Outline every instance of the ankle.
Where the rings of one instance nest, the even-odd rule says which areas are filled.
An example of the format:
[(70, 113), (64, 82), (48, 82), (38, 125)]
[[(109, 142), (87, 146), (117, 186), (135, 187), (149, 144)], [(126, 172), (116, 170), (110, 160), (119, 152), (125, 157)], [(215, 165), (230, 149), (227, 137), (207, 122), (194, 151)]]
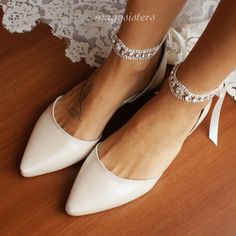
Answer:
[(183, 101), (181, 101), (174, 97), (171, 92), (169, 88), (169, 86), (167, 80), (163, 86), (163, 87), (158, 95), (158, 99), (161, 100), (163, 100), (164, 101), (160, 103), (164, 104), (167, 107), (173, 107), (176, 109), (170, 109), (170, 111), (173, 111), (173, 116), (175, 113), (178, 117), (180, 115), (187, 116), (193, 116), (193, 117), (200, 112), (206, 106), (209, 101), (207, 101), (196, 103), (190, 103)]
[(150, 59), (146, 60), (127, 60), (123, 59), (115, 54), (114, 52), (111, 53), (108, 60), (110, 60), (111, 65), (114, 69), (115, 73), (118, 73), (126, 76), (123, 77), (133, 76), (136, 77), (140, 77), (146, 73), (153, 65), (157, 65), (160, 59), (160, 55), (161, 55), (160, 51), (158, 51), (156, 55)]
[[(216, 88), (221, 85), (219, 83), (215, 83), (215, 84), (211, 82), (212, 75), (207, 71), (201, 70), (202, 71), (198, 71), (196, 68), (192, 69), (191, 67), (189, 68), (188, 64), (184, 62), (180, 65), (180, 66), (177, 72), (177, 76), (178, 80), (182, 83), (191, 91), (201, 94), (208, 93), (216, 89)], [(214, 77), (217, 75), (213, 75)]]

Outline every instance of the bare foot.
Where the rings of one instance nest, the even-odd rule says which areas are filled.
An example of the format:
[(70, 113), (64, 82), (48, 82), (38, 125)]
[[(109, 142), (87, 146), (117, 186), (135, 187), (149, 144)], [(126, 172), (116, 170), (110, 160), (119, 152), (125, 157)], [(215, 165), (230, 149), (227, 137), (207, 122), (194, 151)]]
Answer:
[(206, 104), (204, 103), (192, 104), (180, 101), (173, 97), (173, 96), (169, 91), (167, 81), (160, 93), (154, 97), (138, 111), (132, 119), (123, 127), (99, 145), (99, 156), (105, 166), (113, 173), (121, 177), (131, 179), (147, 179), (159, 176), (163, 173), (177, 155), (181, 148), (184, 141), (188, 136), (190, 132), (197, 120), (202, 109)]
[(85, 140), (94, 140), (99, 137), (108, 121), (124, 100), (135, 94), (144, 88), (149, 82), (157, 68), (158, 62), (160, 59), (160, 52), (158, 52), (155, 57), (149, 60), (138, 61), (124, 60), (112, 53), (104, 64), (97, 70), (93, 73), (91, 77), (74, 88), (61, 98), (57, 104), (55, 111), (55, 117), (60, 126), (67, 132), (75, 137)]

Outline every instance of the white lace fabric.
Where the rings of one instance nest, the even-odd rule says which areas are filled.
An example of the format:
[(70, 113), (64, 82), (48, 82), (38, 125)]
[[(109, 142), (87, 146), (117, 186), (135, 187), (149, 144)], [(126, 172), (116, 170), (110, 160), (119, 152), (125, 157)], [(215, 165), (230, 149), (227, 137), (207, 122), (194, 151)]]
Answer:
[[(96, 20), (96, 16), (105, 15), (113, 19), (115, 19), (111, 17), (123, 15), (126, 3), (126, 0), (33, 0), (0, 0), (0, 4), (4, 13), (2, 21), (4, 27), (10, 32), (14, 32), (23, 33), (31, 30), (36, 26), (38, 22), (43, 22), (51, 27), (52, 34), (60, 38), (65, 39), (68, 43), (64, 54), (73, 62), (78, 62), (84, 59), (86, 63), (93, 67), (98, 67), (110, 53), (111, 49), (111, 39), (118, 29), (120, 24), (120, 21), (102, 21)], [(178, 63), (184, 60), (198, 39), (205, 28), (209, 20), (218, 4), (219, 0), (189, 0), (177, 18), (168, 34), (167, 46), (168, 48), (168, 63), (173, 64)], [(225, 81), (227, 91), (236, 101), (236, 70), (229, 75)]]

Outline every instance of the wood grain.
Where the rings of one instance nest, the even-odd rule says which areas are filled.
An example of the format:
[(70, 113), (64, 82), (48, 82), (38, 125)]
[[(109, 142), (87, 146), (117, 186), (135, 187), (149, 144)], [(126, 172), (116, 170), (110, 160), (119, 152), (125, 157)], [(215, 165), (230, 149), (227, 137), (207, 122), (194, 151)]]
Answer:
[[(74, 180), (82, 162), (70, 167), (54, 173), (34, 178), (24, 178), (20, 176), (19, 165), (26, 144), (33, 127), (40, 114), (53, 100), (57, 96), (67, 91), (90, 74), (91, 70), (83, 63), (72, 64), (64, 55), (65, 43), (50, 34), (50, 29), (41, 24), (31, 32), (23, 34), (10, 34), (0, 26), (0, 64), (1, 76), (0, 89), (1, 93), (0, 106), (0, 210), (0, 235), (32, 236), (37, 235), (104, 235), (185, 236), (236, 236), (236, 125), (236, 107), (231, 98), (226, 98), (221, 115), (219, 144), (217, 148), (208, 140), (207, 135), (209, 116), (199, 128), (186, 142), (179, 156), (175, 160), (152, 191), (136, 201), (121, 207), (101, 213), (80, 217), (71, 217), (65, 214), (64, 206)], [(112, 118), (104, 133), (106, 137), (128, 119), (144, 101), (140, 101), (135, 104), (124, 108)]]

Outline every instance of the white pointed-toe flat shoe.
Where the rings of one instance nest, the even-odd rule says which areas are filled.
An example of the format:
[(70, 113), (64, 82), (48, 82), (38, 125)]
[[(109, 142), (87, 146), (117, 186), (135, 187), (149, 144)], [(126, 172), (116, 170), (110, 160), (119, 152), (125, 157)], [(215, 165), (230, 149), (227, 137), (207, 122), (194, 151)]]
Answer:
[[(89, 141), (78, 139), (72, 136), (62, 129), (55, 119), (54, 111), (58, 101), (62, 97), (58, 97), (55, 102), (46, 109), (39, 119), (35, 127), (34, 128), (28, 143), (20, 166), (21, 174), (26, 177), (30, 177), (45, 174), (59, 170), (69, 166), (85, 158), (94, 147), (99, 140), (100, 136), (97, 140)], [(121, 105), (132, 102), (141, 96), (155, 88), (162, 82), (166, 69), (167, 63), (166, 44), (164, 39), (159, 45), (154, 48), (146, 50), (136, 50), (127, 48), (122, 42), (122, 41), (115, 36), (113, 43), (114, 44), (113, 49), (115, 53), (125, 59), (141, 60), (148, 59), (155, 55), (160, 48), (162, 49), (162, 56), (156, 72), (149, 84), (140, 93), (136, 94), (123, 102)], [(140, 54), (134, 56), (130, 56), (130, 52), (135, 52)], [(118, 49), (122, 48), (124, 49), (122, 55)]]
[(131, 201), (141, 196), (150, 190), (156, 183), (157, 179), (143, 180), (135, 180), (125, 179), (115, 175), (107, 169), (102, 163), (99, 158), (98, 153), (98, 148), (99, 144), (97, 144), (93, 151), (89, 155), (85, 161), (75, 181), (73, 186), (68, 200), (66, 206), (66, 211), (69, 215), (76, 216), (89, 214), (102, 211), (122, 205)]
[(96, 144), (99, 140), (99, 139), (92, 141), (81, 140), (74, 137), (69, 134), (62, 129), (57, 122), (54, 115), (55, 107), (58, 101), (62, 97), (60, 97), (55, 100), (55, 102), (46, 109), (39, 119), (36, 125), (33, 130), (24, 154), (20, 167), (21, 172), (23, 176), (28, 177), (39, 175), (55, 171), (71, 165), (79, 161), (88, 155), (91, 150)]
[[(110, 209), (128, 203), (138, 198), (151, 190), (161, 176), (161, 172), (156, 178), (144, 180), (132, 180), (123, 178), (115, 175), (106, 168), (100, 160), (98, 153), (99, 143), (90, 154), (83, 164), (74, 183), (65, 208), (66, 212), (70, 215), (75, 216), (79, 216), (98, 212)], [(204, 95), (200, 95), (191, 93), (192, 97), (186, 102), (191, 102), (195, 103), (209, 99), (208, 103), (202, 111), (198, 119), (190, 133), (194, 131), (206, 116), (210, 108), (213, 95), (216, 95), (216, 89), (214, 92)], [(213, 132), (209, 131), (214, 135), (210, 135), (212, 140), (216, 143), (218, 120), (221, 105), (224, 98), (224, 94), (223, 87), (219, 88), (222, 92), (214, 110), (215, 114), (212, 120), (212, 128)], [(181, 100), (189, 94), (183, 94), (182, 98), (178, 93), (174, 92), (179, 90), (176, 88), (179, 87), (180, 83), (170, 79), (172, 91), (175, 96), (180, 96), (177, 98)], [(218, 89), (217, 94), (218, 96)]]

